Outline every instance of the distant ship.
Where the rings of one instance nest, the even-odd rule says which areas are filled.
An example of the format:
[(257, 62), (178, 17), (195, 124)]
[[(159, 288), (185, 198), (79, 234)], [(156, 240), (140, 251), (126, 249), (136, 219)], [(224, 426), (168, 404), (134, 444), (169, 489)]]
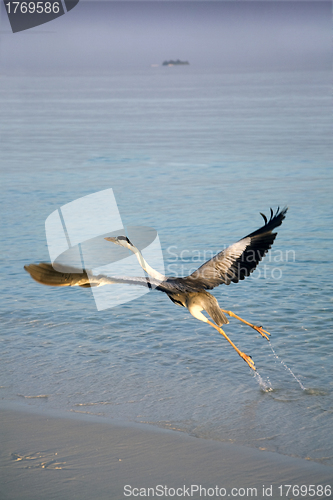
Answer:
[(187, 61), (182, 61), (178, 59), (177, 60), (173, 60), (165, 61), (161, 64), (164, 66), (168, 66), (181, 65), (189, 65), (189, 62)]

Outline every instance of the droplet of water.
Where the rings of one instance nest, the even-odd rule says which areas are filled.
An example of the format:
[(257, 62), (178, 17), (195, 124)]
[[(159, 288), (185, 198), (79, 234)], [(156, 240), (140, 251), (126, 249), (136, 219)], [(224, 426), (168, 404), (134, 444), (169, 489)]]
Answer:
[(279, 360), (282, 365), (293, 377), (298, 383), (300, 385), (301, 389), (305, 391), (306, 389), (298, 378), (292, 371), (284, 362), (284, 361), (280, 359), (278, 355), (276, 353), (272, 345), (271, 341), (270, 340), (269, 344), (273, 353), (274, 357), (278, 360)]
[(263, 379), (257, 370), (254, 374), (254, 377), (258, 383), (262, 391), (263, 390), (265, 392), (272, 392), (273, 390), (273, 388), (270, 381), (268, 377), (267, 377), (266, 381)]

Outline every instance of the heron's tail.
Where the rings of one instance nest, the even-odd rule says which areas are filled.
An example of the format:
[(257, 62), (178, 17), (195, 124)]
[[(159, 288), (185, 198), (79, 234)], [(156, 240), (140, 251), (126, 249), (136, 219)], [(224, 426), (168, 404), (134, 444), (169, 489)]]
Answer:
[(220, 308), (219, 310), (214, 311), (214, 314), (215, 318), (213, 318), (213, 319), (217, 325), (221, 327), (223, 324), (227, 324), (230, 322)]
[(33, 279), (39, 283), (50, 286), (74, 286), (89, 287), (91, 286), (86, 271), (81, 272), (60, 272), (55, 270), (51, 264), (47, 263), (40, 263), (38, 264), (32, 264), (24, 266), (24, 268), (30, 275)]
[(207, 293), (207, 298), (209, 299), (205, 301), (205, 306), (204, 308), (205, 310), (216, 324), (220, 327), (225, 324), (228, 324), (229, 322), (225, 315), (219, 306), (218, 302), (217, 302), (216, 298)]

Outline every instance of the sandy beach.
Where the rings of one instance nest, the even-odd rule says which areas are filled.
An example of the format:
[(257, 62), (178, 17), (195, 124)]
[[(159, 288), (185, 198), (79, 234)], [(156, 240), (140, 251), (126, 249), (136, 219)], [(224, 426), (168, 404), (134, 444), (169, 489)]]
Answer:
[[(331, 468), (309, 461), (231, 444), (194, 438), (178, 432), (158, 429), (148, 425), (115, 423), (103, 418), (75, 413), (65, 414), (37, 413), (29, 408), (7, 404), (1, 406), (1, 500), (73, 499), (88, 500), (120, 499), (146, 496), (160, 498), (177, 497), (204, 498), (281, 498), (295, 498), (290, 491), (287, 496), (284, 485), (332, 485), (333, 472)], [(305, 495), (301, 498), (332, 498), (324, 495)]]

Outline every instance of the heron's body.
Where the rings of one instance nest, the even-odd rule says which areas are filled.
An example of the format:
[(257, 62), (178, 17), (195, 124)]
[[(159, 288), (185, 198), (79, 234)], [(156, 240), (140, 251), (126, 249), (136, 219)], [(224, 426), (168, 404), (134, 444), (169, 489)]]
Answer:
[[(265, 221), (265, 225), (217, 254), (189, 276), (175, 278), (167, 277), (150, 267), (143, 257), (140, 251), (124, 236), (104, 238), (114, 243), (129, 249), (135, 254), (141, 267), (146, 271), (149, 277), (110, 277), (103, 275), (96, 276), (83, 270), (83, 272), (60, 272), (53, 269), (52, 265), (47, 263), (31, 264), (25, 267), (35, 281), (49, 286), (72, 286), (89, 287), (116, 284), (125, 284), (149, 287), (165, 293), (175, 304), (187, 308), (193, 317), (211, 325), (222, 334), (251, 368), (256, 370), (252, 359), (237, 348), (220, 327), (229, 322), (225, 314), (238, 319), (253, 328), (268, 340), (269, 333), (259, 327), (247, 322), (230, 311), (221, 309), (216, 298), (207, 291), (223, 284), (237, 283), (252, 273), (273, 243), (277, 233), (271, 232), (281, 224), (285, 216), (287, 208), (279, 212), (279, 208), (274, 216), (272, 209), (270, 221), (262, 214)], [(213, 322), (206, 317), (202, 311), (206, 312)]]
[(181, 306), (186, 307), (195, 318), (205, 322), (207, 322), (207, 318), (202, 313), (202, 311), (206, 311), (207, 313), (218, 326), (229, 323), (229, 322), (220, 308), (217, 299), (207, 291), (203, 291), (201, 292), (176, 293), (168, 293), (169, 298), (175, 303)]

